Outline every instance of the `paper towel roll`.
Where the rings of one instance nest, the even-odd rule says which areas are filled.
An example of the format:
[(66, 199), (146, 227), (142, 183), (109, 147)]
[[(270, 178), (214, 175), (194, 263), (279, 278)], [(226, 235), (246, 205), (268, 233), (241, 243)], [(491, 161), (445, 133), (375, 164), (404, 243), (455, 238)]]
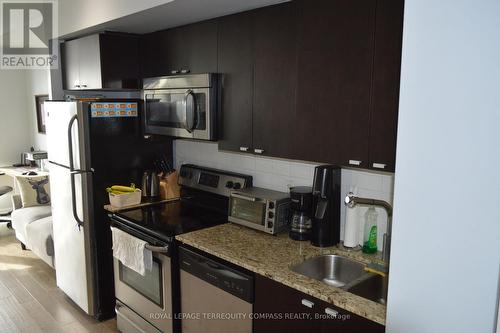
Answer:
[(355, 247), (359, 245), (358, 234), (358, 224), (359, 226), (357, 215), (356, 208), (346, 207), (346, 218), (344, 232), (344, 247)]

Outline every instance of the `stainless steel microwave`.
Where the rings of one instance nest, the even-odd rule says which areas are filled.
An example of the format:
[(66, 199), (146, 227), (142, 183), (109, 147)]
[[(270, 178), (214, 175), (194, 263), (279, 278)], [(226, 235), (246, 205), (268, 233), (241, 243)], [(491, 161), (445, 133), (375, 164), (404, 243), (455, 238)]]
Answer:
[(220, 84), (218, 74), (209, 73), (207, 74), (192, 74), (157, 77), (144, 79), (143, 88), (145, 133), (203, 140), (217, 140), (216, 126), (219, 103)]
[(248, 188), (230, 192), (228, 220), (231, 222), (262, 231), (271, 234), (276, 234), (285, 229), (289, 221), (290, 209), (290, 199), (288, 193), (281, 192), (255, 187)]

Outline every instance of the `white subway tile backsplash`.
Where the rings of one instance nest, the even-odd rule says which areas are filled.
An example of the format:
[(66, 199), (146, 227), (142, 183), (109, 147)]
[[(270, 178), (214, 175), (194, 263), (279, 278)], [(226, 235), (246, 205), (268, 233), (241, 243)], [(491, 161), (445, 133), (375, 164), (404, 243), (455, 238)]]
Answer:
[(314, 170), (317, 165), (318, 164), (312, 164), (297, 162), (291, 162), (290, 165), (290, 177), (307, 178), (312, 180), (312, 179), (314, 175)]
[(255, 171), (263, 173), (268, 173), (280, 176), (289, 177), (290, 175), (290, 164), (288, 161), (273, 159), (259, 157), (255, 157)]
[[(286, 192), (293, 186), (311, 186), (313, 181), (314, 169), (319, 164), (264, 157), (219, 151), (216, 143), (185, 140), (174, 140), (174, 163), (177, 169), (184, 163), (190, 163), (248, 174), (253, 176), (255, 186)], [(355, 189), (355, 195), (384, 200), (392, 204), (393, 198), (394, 176), (389, 174), (349, 169), (342, 169), (342, 181), (341, 194), (342, 200), (350, 190)], [(378, 217), (378, 245), (380, 250), (382, 245), (382, 236), (385, 231), (387, 215), (383, 209), (377, 207)], [(359, 206), (357, 214), (361, 242), (364, 222), (364, 214), (368, 208)], [(345, 221), (345, 206), (341, 203), (341, 238), (342, 238)]]
[(394, 188), (394, 176), (392, 175), (382, 175), (382, 188), (384, 191), (388, 189), (390, 189), (391, 194), (392, 193)]

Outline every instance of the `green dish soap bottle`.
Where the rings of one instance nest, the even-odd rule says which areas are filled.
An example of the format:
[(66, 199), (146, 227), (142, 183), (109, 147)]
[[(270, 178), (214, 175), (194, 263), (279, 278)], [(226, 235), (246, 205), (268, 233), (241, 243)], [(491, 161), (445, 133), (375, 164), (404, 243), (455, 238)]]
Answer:
[(364, 231), (362, 252), (368, 254), (377, 253), (377, 224), (378, 214), (372, 205), (365, 213), (365, 220)]

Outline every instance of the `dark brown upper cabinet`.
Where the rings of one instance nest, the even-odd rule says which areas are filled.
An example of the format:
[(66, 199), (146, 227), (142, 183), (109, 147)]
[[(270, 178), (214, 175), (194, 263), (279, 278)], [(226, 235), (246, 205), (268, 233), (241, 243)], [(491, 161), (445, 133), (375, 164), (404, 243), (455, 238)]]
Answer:
[(372, 88), (369, 150), (370, 149), (369, 167), (386, 171), (395, 171), (395, 159), (398, 113), (399, 91), (401, 59), (404, 0), (378, 0), (377, 4), (374, 61), (374, 70)]
[(141, 37), (142, 62), (142, 67), (143, 77), (151, 77), (176, 74), (189, 73), (213, 73), (217, 72), (217, 32), (218, 26), (216, 20), (211, 20), (147, 34)]
[(254, 60), (253, 132), (253, 147), (254, 153), (286, 158), (292, 156), (293, 144), (291, 139), (294, 121), (296, 91), (297, 83), (296, 77), (297, 69), (295, 21), (296, 7), (294, 2), (264, 8), (255, 11), (254, 22), (254, 39), (255, 43)]
[[(267, 278), (260, 275), (256, 275), (255, 282), (255, 290), (254, 313), (264, 313), (277, 315), (281, 315), (284, 319), (254, 319), (253, 325), (255, 333), (273, 332), (274, 333), (295, 333), (312, 332), (329, 333), (333, 332), (346, 333), (357, 333), (361, 332), (382, 333), (386, 330), (384, 326), (339, 308), (289, 287)], [(337, 317), (327, 315), (337, 313)]]
[(222, 139), (219, 144), (221, 149), (247, 152), (279, 157), (390, 171), (394, 171), (402, 32), (403, 0), (299, 0), (222, 18), (219, 24), (219, 71), (225, 76), (222, 103)]
[(297, 4), (298, 8), (298, 70), (295, 128), (293, 132), (294, 144), (293, 157), (297, 159), (331, 163), (344, 166), (353, 165), (368, 168), (369, 152), (370, 106), (370, 97), (373, 66), (376, 0), (298, 0)]
[(141, 80), (139, 60), (139, 37), (135, 35), (114, 33), (101, 33), (67, 41), (61, 44), (61, 54), (62, 76), (63, 88), (66, 90), (83, 90), (106, 89), (114, 90), (127, 89), (139, 89)]
[(252, 117), (253, 107), (254, 53), (253, 12), (247, 12), (223, 17), (219, 21), (218, 56), (218, 71), (222, 76), (221, 111), (219, 138), (219, 148), (224, 150), (237, 151), (250, 151), (252, 147)]
[(290, 131), (292, 128), (295, 103), (296, 69), (295, 2), (267, 7), (253, 11), (221, 18), (219, 25), (219, 70), (223, 78), (222, 105), (222, 135), (219, 145), (220, 149), (267, 155), (278, 157), (289, 157), (291, 153)]

